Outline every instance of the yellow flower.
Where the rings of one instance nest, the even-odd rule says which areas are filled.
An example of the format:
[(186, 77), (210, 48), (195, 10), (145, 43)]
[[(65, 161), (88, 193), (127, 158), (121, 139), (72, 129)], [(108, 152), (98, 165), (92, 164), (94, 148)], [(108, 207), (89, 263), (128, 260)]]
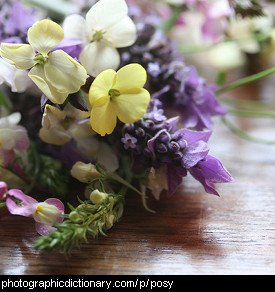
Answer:
[(52, 51), (62, 40), (64, 36), (64, 32), (60, 25), (50, 20), (46, 19), (34, 24), (28, 31), (28, 39), (30, 44), (19, 44), (1, 43), (1, 57), (8, 62), (16, 66), (17, 68), (26, 70), (31, 69), (28, 74), (31, 79), (52, 102), (62, 104), (70, 93), (77, 92), (81, 86), (85, 84), (87, 76), (86, 70), (75, 60), (62, 50), (58, 50)]
[(89, 93), (89, 99), (92, 107), (91, 114), (91, 125), (93, 130), (103, 136), (106, 134), (111, 134), (116, 126), (117, 118), (124, 123), (133, 123), (140, 119), (145, 113), (150, 100), (150, 95), (148, 91), (142, 87), (146, 84), (147, 75), (146, 71), (140, 64), (129, 64), (117, 71), (117, 72), (111, 69), (106, 70), (99, 74), (91, 85)]

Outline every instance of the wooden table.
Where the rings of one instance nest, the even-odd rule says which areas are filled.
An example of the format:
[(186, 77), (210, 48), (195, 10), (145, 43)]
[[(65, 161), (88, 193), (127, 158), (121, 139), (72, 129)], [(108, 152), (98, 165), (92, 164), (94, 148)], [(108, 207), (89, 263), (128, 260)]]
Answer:
[[(149, 205), (156, 213), (149, 213), (143, 207), (138, 196), (131, 194), (127, 199), (123, 220), (110, 230), (107, 238), (100, 237), (98, 241), (91, 240), (89, 245), (83, 245), (82, 250), (75, 250), (70, 258), (55, 252), (49, 255), (32, 249), (32, 243), (36, 236), (32, 219), (15, 217), (2, 218), (0, 228), (0, 274), (5, 275), (69, 275), (111, 275), (161, 275), (173, 275), (208, 274), (214, 275), (229, 274), (275, 274), (275, 147), (246, 141), (233, 134), (216, 118), (215, 129), (210, 141), (210, 153), (220, 159), (235, 179), (234, 183), (219, 185), (220, 197), (206, 194), (201, 185), (190, 176), (186, 177), (182, 186), (175, 195), (168, 199), (164, 193), (159, 201), (150, 200)], [(275, 140), (275, 125), (273, 120), (263, 119), (235, 118), (234, 122), (253, 135), (259, 135), (263, 138)]]

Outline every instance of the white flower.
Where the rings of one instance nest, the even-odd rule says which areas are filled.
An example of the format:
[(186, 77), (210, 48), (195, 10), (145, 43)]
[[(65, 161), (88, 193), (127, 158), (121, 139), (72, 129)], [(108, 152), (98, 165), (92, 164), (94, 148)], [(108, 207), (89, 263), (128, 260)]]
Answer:
[(79, 161), (78, 160), (73, 166), (71, 170), (71, 175), (79, 181), (85, 183), (87, 183), (97, 178), (101, 178), (102, 176), (97, 170), (94, 164), (90, 163), (86, 163)]
[(21, 118), (21, 114), (17, 112), (5, 117), (0, 118), (0, 153), (3, 151), (23, 150), (27, 149), (29, 145), (29, 141), (26, 129), (18, 124)]
[(34, 24), (28, 31), (28, 38), (29, 44), (21, 44), (1, 43), (1, 48), (0, 52), (3, 59), (16, 67), (16, 68), (26, 70), (31, 69), (28, 74), (31, 79), (52, 102), (62, 104), (70, 93), (77, 92), (81, 86), (85, 84), (87, 76), (87, 72), (81, 65), (62, 50), (58, 50), (52, 51), (62, 40), (64, 36), (64, 31), (58, 24), (48, 19), (44, 19)]
[(136, 27), (134, 23), (128, 15), (128, 8), (125, 0), (100, 0), (93, 6), (91, 8), (86, 15), (86, 19), (79, 15), (75, 14), (67, 17), (64, 21), (63, 27), (66, 37), (83, 41), (83, 49), (80, 55), (79, 59), (82, 64), (90, 75), (95, 76), (107, 69), (117, 69), (120, 62), (120, 56), (116, 48), (128, 47), (136, 41), (137, 35)]
[(16, 68), (15, 66), (8, 63), (1, 58), (0, 59), (0, 85), (4, 83), (5, 84), (6, 84), (10, 87), (12, 92), (23, 92), (29, 87), (31, 83), (29, 78), (27, 72)]
[(229, 36), (237, 42), (241, 50), (247, 53), (254, 54), (260, 52), (260, 44), (255, 37), (255, 33), (261, 34), (262, 38), (263, 36), (267, 37), (271, 34), (272, 30), (273, 20), (271, 13), (265, 11), (265, 16), (260, 16), (253, 18), (232, 18), (229, 24), (228, 30), (227, 32)]
[(68, 103), (62, 111), (56, 107), (47, 104), (45, 108), (42, 120), (42, 127), (39, 132), (40, 138), (45, 142), (50, 144), (59, 145), (63, 145), (71, 140), (72, 138), (76, 140), (80, 137), (84, 137), (93, 135), (94, 133), (91, 128), (90, 123), (88, 117), (90, 113), (83, 111), (77, 109)]
[(156, 200), (159, 200), (161, 192), (164, 190), (168, 190), (168, 185), (166, 176), (165, 172), (163, 168), (155, 169), (152, 167), (150, 170), (148, 177), (148, 187), (152, 192), (153, 195)]

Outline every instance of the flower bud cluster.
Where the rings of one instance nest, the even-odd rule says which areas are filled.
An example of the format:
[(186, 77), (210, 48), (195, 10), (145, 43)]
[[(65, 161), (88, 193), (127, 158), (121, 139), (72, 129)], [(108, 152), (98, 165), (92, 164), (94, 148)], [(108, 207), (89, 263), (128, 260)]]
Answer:
[(179, 164), (184, 155), (184, 150), (188, 144), (182, 137), (181, 133), (176, 133), (177, 128), (176, 126), (177, 118), (169, 119), (163, 114), (163, 110), (158, 108), (157, 103), (154, 99), (151, 103), (149, 111), (137, 122), (133, 124), (125, 124), (121, 130), (122, 136), (121, 140), (126, 150), (131, 151), (136, 156), (137, 160), (145, 162), (148, 167), (151, 166), (157, 167), (162, 163), (168, 163)]
[(97, 236), (98, 233), (111, 228), (113, 225), (122, 215), (120, 211), (122, 203), (120, 201), (117, 197), (95, 189), (90, 194), (90, 200), (83, 202), (70, 212), (69, 218), (73, 223), (78, 224), (87, 224), (88, 227), (93, 236)]

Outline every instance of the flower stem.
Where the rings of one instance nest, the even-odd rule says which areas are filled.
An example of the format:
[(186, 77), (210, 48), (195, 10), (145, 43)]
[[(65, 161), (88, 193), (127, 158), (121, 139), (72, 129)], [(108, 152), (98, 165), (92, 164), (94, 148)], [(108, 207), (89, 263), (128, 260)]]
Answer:
[(234, 82), (224, 87), (223, 87), (216, 91), (216, 94), (219, 95), (223, 93), (231, 90), (244, 85), (248, 83), (250, 83), (267, 76), (272, 74), (275, 73), (275, 67), (273, 67), (269, 69), (263, 71), (241, 79)]
[(228, 110), (228, 113), (232, 115), (238, 116), (249, 117), (267, 118), (275, 118), (275, 113), (267, 112), (266, 113), (264, 112), (251, 111), (235, 110)]
[(238, 128), (230, 122), (223, 116), (221, 119), (222, 121), (231, 131), (239, 136), (244, 139), (248, 140), (252, 142), (266, 144), (270, 145), (274, 145), (275, 143), (275, 141), (262, 139), (256, 138), (250, 135)]

